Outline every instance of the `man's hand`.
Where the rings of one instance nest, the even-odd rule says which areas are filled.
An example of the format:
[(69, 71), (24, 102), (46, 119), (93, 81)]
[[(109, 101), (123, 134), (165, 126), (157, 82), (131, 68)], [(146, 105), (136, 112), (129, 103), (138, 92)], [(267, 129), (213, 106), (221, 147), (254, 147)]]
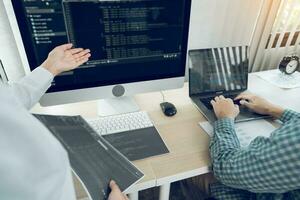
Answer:
[(219, 97), (215, 97), (215, 99), (211, 101), (211, 103), (214, 109), (215, 114), (218, 119), (228, 118), (235, 119), (239, 113), (239, 107), (233, 103), (232, 99), (225, 99), (225, 97), (223, 96), (217, 96)]
[(83, 50), (85, 49), (79, 48), (72, 49), (72, 44), (64, 44), (66, 45), (62, 45), (55, 48), (49, 53), (48, 57), (41, 66), (48, 70), (49, 71), (55, 76), (65, 71), (69, 71), (76, 68), (84, 63), (88, 61), (89, 57), (91, 56), (90, 51), (89, 49)]
[(116, 181), (111, 181), (109, 187), (110, 185), (111, 191), (111, 192), (109, 196), (108, 200), (128, 200), (127, 196), (123, 194), (122, 193), (120, 189), (116, 183), (114, 182)]
[(240, 104), (243, 105), (257, 113), (265, 115), (270, 115), (276, 118), (280, 118), (284, 111), (284, 109), (271, 103), (264, 99), (260, 97), (250, 93), (244, 93), (235, 98), (235, 100), (240, 100)]

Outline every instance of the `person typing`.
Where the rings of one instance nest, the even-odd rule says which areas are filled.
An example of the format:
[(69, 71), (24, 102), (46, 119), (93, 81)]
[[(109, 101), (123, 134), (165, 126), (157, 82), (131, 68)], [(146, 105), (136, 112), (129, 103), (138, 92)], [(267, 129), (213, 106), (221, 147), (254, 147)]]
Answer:
[(223, 200), (254, 199), (258, 200), (269, 199), (280, 199), (295, 200), (300, 199), (300, 175), (299, 171), (300, 163), (300, 154), (299, 150), (300, 144), (300, 114), (294, 111), (282, 108), (271, 103), (264, 99), (253, 94), (240, 94), (235, 100), (239, 100), (241, 105), (246, 107), (260, 114), (270, 115), (279, 120), (283, 123), (281, 127), (273, 132), (269, 138), (259, 137), (252, 141), (249, 146), (245, 148), (241, 148), (240, 144), (235, 131), (234, 120), (239, 112), (239, 107), (233, 103), (233, 101), (222, 96), (217, 97), (211, 101), (215, 113), (218, 119), (214, 126), (214, 136), (211, 141), (210, 150), (213, 168), (213, 173), (220, 183), (211, 185), (211, 193), (214, 198)]

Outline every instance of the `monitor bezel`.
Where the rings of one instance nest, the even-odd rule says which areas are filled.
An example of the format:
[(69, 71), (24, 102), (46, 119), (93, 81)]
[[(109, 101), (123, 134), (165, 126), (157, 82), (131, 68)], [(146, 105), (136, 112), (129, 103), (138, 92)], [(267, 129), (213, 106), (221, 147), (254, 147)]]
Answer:
[[(3, 0), (3, 3), (5, 10), (9, 23), (11, 29), (13, 34), (19, 55), (21, 60), (22, 66), (19, 67), (22, 67), (24, 70), (25, 74), (29, 74), (31, 72), (29, 63), (27, 55), (23, 41), (20, 29), (17, 21), (16, 14), (13, 7), (13, 2), (16, 2), (12, 0)], [(15, 80), (10, 80), (13, 81)]]

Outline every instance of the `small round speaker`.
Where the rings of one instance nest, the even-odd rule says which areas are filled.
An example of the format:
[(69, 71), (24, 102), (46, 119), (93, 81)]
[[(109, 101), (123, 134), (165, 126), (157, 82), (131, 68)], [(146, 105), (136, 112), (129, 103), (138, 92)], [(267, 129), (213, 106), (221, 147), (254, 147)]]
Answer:
[(118, 85), (114, 86), (112, 90), (112, 94), (116, 97), (120, 97), (124, 95), (125, 93), (125, 88), (121, 85)]

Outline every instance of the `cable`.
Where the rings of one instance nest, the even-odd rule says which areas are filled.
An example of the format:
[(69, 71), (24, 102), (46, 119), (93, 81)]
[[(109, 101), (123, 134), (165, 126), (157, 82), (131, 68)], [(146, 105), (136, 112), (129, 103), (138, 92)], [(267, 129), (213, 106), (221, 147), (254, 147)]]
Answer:
[(162, 95), (162, 99), (163, 101), (161, 102), (165, 102), (165, 96), (163, 92), (164, 91), (160, 91), (161, 95)]

